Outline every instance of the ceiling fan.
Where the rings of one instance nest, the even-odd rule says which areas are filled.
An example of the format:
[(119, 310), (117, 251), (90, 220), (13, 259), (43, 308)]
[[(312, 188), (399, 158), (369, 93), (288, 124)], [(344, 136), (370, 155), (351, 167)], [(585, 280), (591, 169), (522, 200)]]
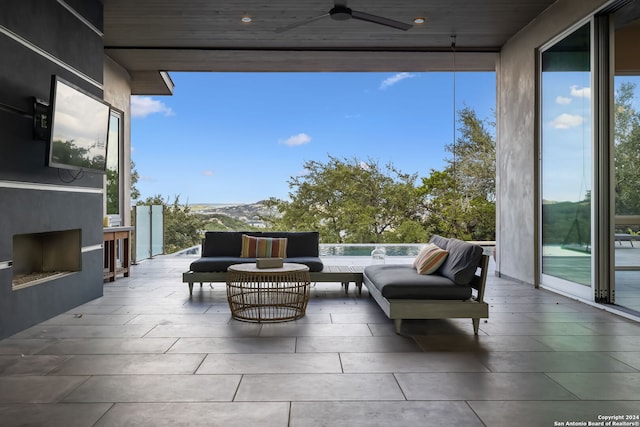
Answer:
[(290, 25), (278, 28), (274, 31), (277, 33), (281, 33), (303, 25), (305, 25), (323, 18), (328, 17), (337, 21), (343, 21), (351, 19), (356, 19), (390, 27), (401, 30), (406, 31), (412, 27), (413, 25), (391, 19), (359, 11), (353, 10), (347, 6), (347, 0), (335, 0), (334, 6), (329, 12), (301, 21), (294, 23)]

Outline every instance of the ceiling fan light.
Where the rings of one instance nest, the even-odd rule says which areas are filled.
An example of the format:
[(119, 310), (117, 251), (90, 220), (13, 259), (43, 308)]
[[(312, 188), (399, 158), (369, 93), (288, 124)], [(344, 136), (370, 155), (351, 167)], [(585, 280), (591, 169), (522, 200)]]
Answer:
[(417, 17), (413, 19), (414, 24), (421, 25), (419, 24), (424, 24), (426, 22), (426, 18), (422, 17)]

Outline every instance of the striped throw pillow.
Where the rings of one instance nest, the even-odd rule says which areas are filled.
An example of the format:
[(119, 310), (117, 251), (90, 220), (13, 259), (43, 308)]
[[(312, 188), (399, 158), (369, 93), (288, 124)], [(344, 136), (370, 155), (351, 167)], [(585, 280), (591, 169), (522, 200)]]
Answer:
[(247, 258), (270, 258), (274, 257), (279, 258), (286, 258), (287, 238), (258, 237), (242, 234), (242, 245), (240, 257)]
[(435, 273), (438, 269), (445, 261), (449, 252), (441, 248), (434, 244), (427, 244), (420, 252), (414, 261), (414, 266), (419, 274), (426, 275)]

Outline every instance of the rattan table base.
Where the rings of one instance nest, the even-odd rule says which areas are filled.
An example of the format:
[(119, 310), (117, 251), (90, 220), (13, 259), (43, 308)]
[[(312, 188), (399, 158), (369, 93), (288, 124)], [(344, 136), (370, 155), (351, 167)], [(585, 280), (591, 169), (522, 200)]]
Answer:
[(233, 319), (251, 322), (276, 322), (296, 320), (304, 316), (309, 297), (310, 280), (308, 267), (302, 264), (286, 263), (280, 268), (258, 269), (255, 264), (235, 264), (228, 268), (227, 283), (227, 298)]

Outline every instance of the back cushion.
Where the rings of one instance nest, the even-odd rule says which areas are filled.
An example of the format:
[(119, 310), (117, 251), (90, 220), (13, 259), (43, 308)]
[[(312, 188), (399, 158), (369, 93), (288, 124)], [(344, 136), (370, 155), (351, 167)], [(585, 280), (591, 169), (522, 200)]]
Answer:
[(261, 236), (268, 237), (285, 237), (288, 239), (287, 248), (287, 257), (291, 258), (294, 257), (319, 257), (319, 233), (316, 231), (305, 231), (303, 232), (265, 232), (261, 233)]
[(260, 237), (250, 236), (243, 234), (242, 237), (242, 245), (240, 255), (240, 257), (247, 258), (270, 258), (274, 257), (285, 258), (287, 257), (287, 238)]
[(449, 239), (446, 249), (449, 253), (444, 263), (437, 272), (460, 285), (468, 285), (472, 280), (478, 267), (484, 250), (480, 246), (456, 239)]
[(234, 257), (238, 257), (242, 249), (242, 235), (261, 237), (287, 237), (287, 257), (319, 257), (319, 234), (317, 231), (297, 232), (275, 232), (241, 231), (236, 232), (228, 231), (207, 231), (205, 235), (202, 252), (203, 257), (229, 256)]
[(429, 243), (431, 243), (435, 244), (442, 249), (447, 249), (448, 244), (450, 239), (437, 235), (433, 235), (429, 241)]
[(241, 250), (242, 242), (242, 236), (243, 232), (213, 231), (206, 232), (202, 250), (202, 256), (205, 257), (230, 256), (238, 256)]

